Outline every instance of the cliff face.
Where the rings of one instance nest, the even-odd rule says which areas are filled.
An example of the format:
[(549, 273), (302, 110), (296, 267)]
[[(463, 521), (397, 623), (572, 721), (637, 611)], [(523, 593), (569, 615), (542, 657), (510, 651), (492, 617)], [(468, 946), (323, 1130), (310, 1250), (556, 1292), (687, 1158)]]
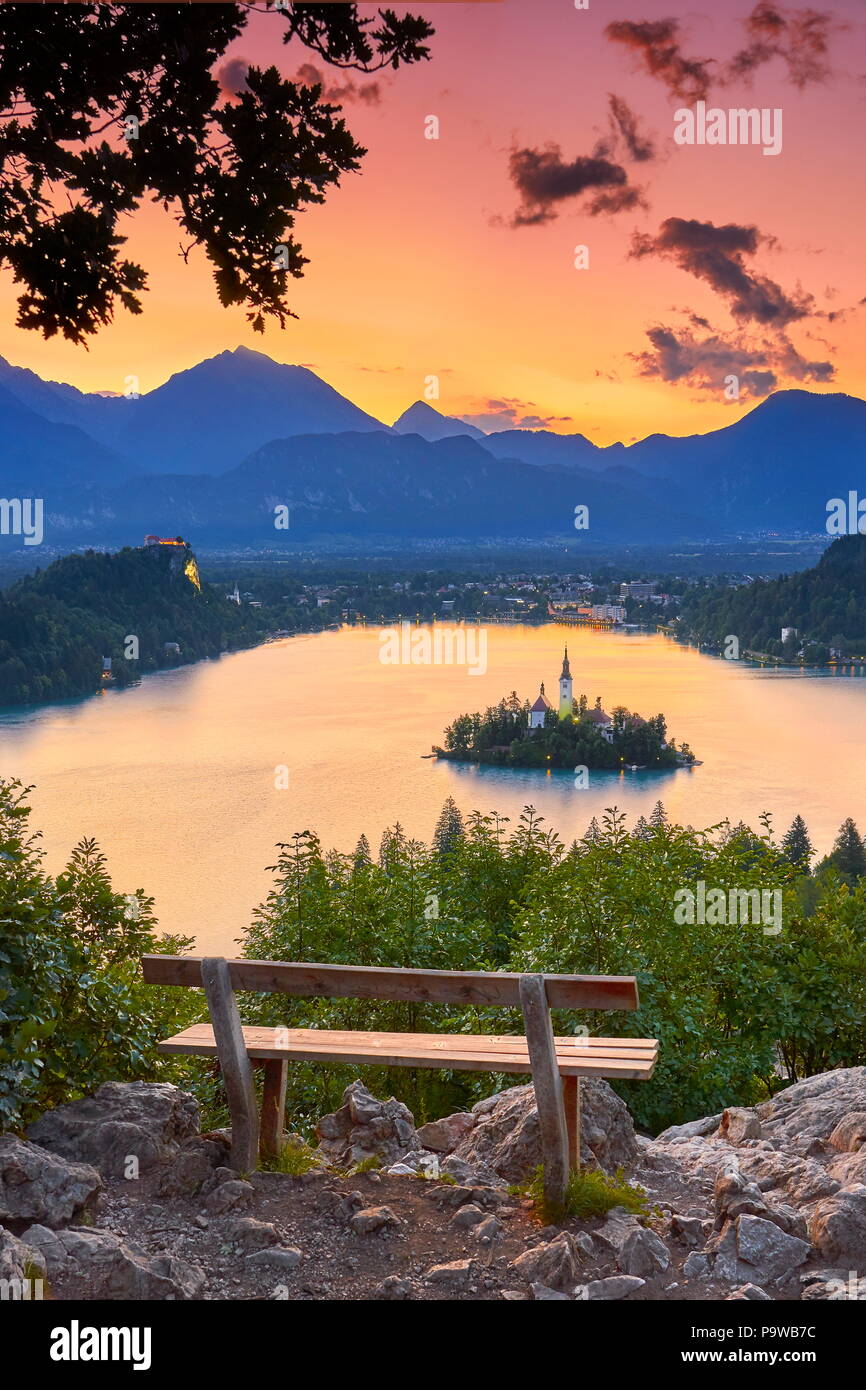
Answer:
[[(347, 1088), (341, 1109), (319, 1121), (320, 1148), (312, 1152), (287, 1136), (296, 1171), (237, 1174), (228, 1167), (228, 1142), (224, 1133), (199, 1134), (195, 1100), (170, 1084), (106, 1083), (95, 1096), (49, 1111), (28, 1130), (28, 1138), (0, 1137), (0, 1275), (47, 1280), (54, 1298), (541, 1300), (804, 1300), (862, 1298), (856, 1271), (866, 1267), (866, 1066), (810, 1077), (753, 1109), (733, 1109), (667, 1130), (655, 1139), (637, 1137), (626, 1108), (603, 1080), (587, 1083), (582, 1111), (585, 1167), (620, 1169), (648, 1198), (645, 1216), (622, 1208), (542, 1227), (532, 1201), (513, 1187), (529, 1177), (539, 1162), (538, 1123), (531, 1086), (517, 1086), (418, 1130), (405, 1105), (376, 1099), (357, 1081)], [(72, 1225), (87, 1209), (92, 1225)]]

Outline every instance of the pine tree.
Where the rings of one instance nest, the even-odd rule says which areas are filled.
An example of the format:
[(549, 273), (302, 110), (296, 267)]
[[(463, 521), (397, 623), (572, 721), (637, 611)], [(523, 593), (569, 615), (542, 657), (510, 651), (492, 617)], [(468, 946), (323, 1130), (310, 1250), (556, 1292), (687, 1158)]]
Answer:
[(443, 806), (434, 831), (434, 848), (439, 857), (444, 857), (465, 841), (465, 832), (462, 814), (453, 799), (449, 795)]
[(794, 819), (789, 830), (783, 838), (781, 845), (783, 855), (800, 871), (806, 873), (810, 873), (810, 864), (814, 849), (809, 837), (806, 825), (802, 817), (798, 813)]
[(584, 841), (591, 844), (597, 844), (601, 838), (600, 828), (596, 817), (593, 816), (583, 837)]
[(651, 831), (644, 817), (641, 814), (636, 821), (632, 834), (633, 839), (644, 840), (650, 837)]
[(842, 824), (835, 840), (833, 850), (824, 863), (835, 868), (843, 880), (852, 886), (866, 873), (866, 848), (853, 819), (849, 817)]
[(651, 828), (656, 829), (662, 828), (666, 826), (668, 822), (667, 814), (664, 806), (660, 799), (655, 804), (649, 819), (649, 824)]
[(371, 865), (371, 856), (369, 842), (365, 834), (361, 833), (355, 848), (353, 857), (354, 867), (357, 869)]

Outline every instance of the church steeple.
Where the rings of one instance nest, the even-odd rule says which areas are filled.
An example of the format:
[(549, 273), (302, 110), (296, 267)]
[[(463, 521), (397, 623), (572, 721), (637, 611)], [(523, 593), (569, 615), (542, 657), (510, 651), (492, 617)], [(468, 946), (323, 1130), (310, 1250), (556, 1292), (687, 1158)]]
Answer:
[(572, 681), (566, 644), (564, 654), (562, 670), (559, 680), (559, 706), (558, 713), (560, 719), (571, 718), (573, 714), (573, 704)]

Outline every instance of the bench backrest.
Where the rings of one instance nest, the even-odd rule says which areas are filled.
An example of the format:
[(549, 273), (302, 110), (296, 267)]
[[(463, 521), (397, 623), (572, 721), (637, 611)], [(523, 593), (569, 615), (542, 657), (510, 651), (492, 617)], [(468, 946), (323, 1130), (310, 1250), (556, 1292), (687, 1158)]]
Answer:
[[(232, 959), (227, 961), (232, 990), (282, 993), (304, 997), (342, 997), (521, 1008), (520, 974), (507, 972), (422, 970), (385, 967)], [(548, 1006), (554, 1009), (636, 1010), (639, 1004), (636, 980), (631, 976), (543, 975)], [(151, 984), (202, 987), (202, 957), (189, 956), (145, 955), (142, 959), (144, 978)]]

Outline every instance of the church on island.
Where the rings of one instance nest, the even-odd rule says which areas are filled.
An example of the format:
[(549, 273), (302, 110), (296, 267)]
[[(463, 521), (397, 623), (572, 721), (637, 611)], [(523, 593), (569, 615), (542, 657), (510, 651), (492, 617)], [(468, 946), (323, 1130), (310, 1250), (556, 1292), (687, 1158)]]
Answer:
[[(573, 694), (573, 683), (566, 644), (564, 651), (562, 670), (559, 679), (559, 694), (558, 719), (575, 718), (575, 710)], [(540, 686), (539, 696), (529, 710), (529, 730), (544, 727), (547, 714), (553, 711), (553, 706), (545, 694), (545, 687), (543, 681)], [(584, 713), (583, 719), (595, 725), (603, 738), (609, 742), (613, 740), (613, 721), (599, 706)]]

